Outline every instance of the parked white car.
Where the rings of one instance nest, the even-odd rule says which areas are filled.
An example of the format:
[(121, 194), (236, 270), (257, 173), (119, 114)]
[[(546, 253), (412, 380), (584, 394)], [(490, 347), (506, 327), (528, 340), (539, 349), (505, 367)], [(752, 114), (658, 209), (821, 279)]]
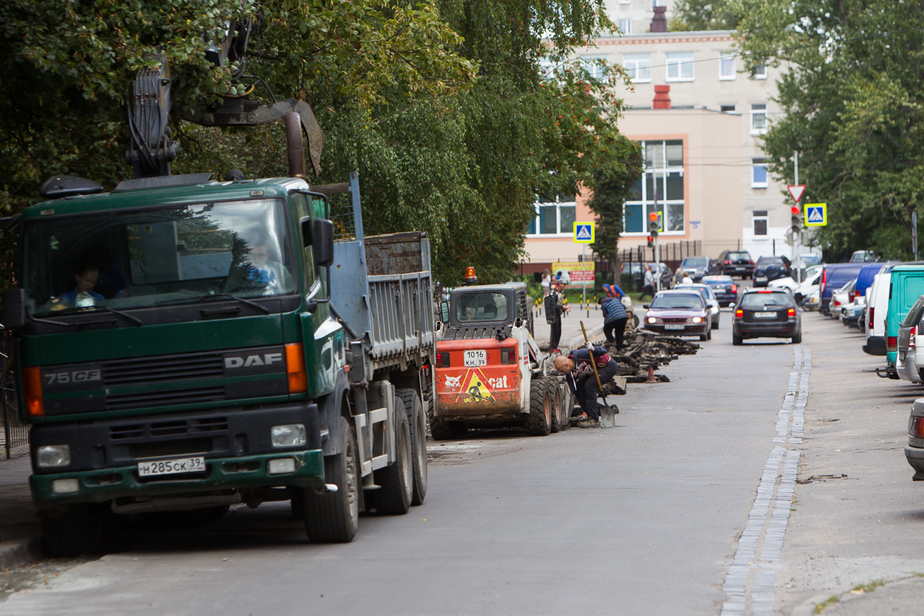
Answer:
[(792, 291), (797, 303), (809, 296), (813, 292), (817, 290), (823, 268), (823, 265), (814, 265), (806, 268), (805, 273), (804, 281), (800, 283), (790, 277), (781, 278), (768, 283), (768, 287), (788, 288)]
[(855, 292), (854, 290), (856, 282), (855, 278), (845, 284), (839, 289), (833, 292), (829, 308), (830, 316), (839, 320), (841, 320), (845, 307), (853, 302), (855, 298)]
[(864, 325), (866, 336), (866, 342), (862, 348), (865, 353), (876, 356), (885, 356), (887, 352), (885, 334), (885, 321), (887, 314), (888, 300), (891, 278), (891, 272), (881, 272), (875, 276), (872, 286), (866, 293), (867, 305), (864, 321)]

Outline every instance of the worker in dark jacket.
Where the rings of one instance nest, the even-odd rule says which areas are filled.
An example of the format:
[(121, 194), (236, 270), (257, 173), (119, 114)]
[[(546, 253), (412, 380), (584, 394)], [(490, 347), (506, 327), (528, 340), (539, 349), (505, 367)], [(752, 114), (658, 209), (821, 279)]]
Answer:
[(563, 374), (567, 375), (567, 380), (581, 408), (588, 417), (577, 423), (577, 427), (586, 428), (596, 428), (600, 426), (597, 399), (602, 392), (598, 386), (591, 362), (596, 364), (601, 385), (613, 380), (617, 372), (617, 363), (609, 355), (605, 349), (588, 342), (585, 347), (573, 350), (567, 357), (559, 356), (555, 361), (555, 368)]
[(603, 331), (607, 342), (615, 343), (618, 350), (624, 347), (624, 334), (628, 319), (628, 315), (621, 300), (624, 295), (623, 291), (616, 285), (603, 284), (603, 288), (605, 295), (602, 304), (602, 310), (604, 318), (604, 324)]

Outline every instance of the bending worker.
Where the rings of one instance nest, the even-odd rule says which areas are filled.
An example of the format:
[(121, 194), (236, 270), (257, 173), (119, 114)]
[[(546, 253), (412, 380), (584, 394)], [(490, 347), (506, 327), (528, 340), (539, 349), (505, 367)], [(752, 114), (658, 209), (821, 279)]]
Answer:
[(595, 361), (601, 385), (611, 381), (617, 373), (617, 363), (608, 354), (605, 348), (588, 343), (584, 347), (574, 350), (566, 357), (561, 355), (555, 359), (555, 368), (560, 372), (568, 376), (567, 381), (581, 408), (586, 414), (588, 418), (577, 423), (577, 427), (586, 428), (596, 428), (600, 426), (597, 399), (602, 393), (599, 388), (590, 362)]

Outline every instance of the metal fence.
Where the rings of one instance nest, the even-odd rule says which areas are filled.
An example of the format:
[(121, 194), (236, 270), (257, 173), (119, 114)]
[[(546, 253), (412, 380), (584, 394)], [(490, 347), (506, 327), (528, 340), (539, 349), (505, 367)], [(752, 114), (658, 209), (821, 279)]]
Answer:
[(10, 460), (12, 449), (29, 444), (29, 426), (22, 423), (18, 407), (14, 376), (7, 352), (9, 347), (8, 334), (0, 338), (0, 403), (2, 403), (3, 441), (6, 458)]

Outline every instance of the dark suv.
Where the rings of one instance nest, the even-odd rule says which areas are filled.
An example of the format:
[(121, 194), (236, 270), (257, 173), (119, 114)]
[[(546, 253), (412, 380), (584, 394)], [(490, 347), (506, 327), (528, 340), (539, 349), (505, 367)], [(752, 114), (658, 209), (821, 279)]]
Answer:
[(705, 256), (695, 256), (684, 258), (680, 266), (683, 276), (689, 276), (696, 284), (702, 281), (703, 276), (717, 274), (719, 270), (717, 262), (710, 258)]
[(762, 256), (758, 260), (754, 267), (753, 275), (754, 287), (766, 287), (770, 281), (790, 276), (791, 274), (790, 262), (788, 258), (784, 256)]
[(748, 252), (743, 250), (726, 250), (721, 253), (717, 259), (723, 275), (735, 276), (739, 276), (743, 279), (752, 277), (755, 264)]

